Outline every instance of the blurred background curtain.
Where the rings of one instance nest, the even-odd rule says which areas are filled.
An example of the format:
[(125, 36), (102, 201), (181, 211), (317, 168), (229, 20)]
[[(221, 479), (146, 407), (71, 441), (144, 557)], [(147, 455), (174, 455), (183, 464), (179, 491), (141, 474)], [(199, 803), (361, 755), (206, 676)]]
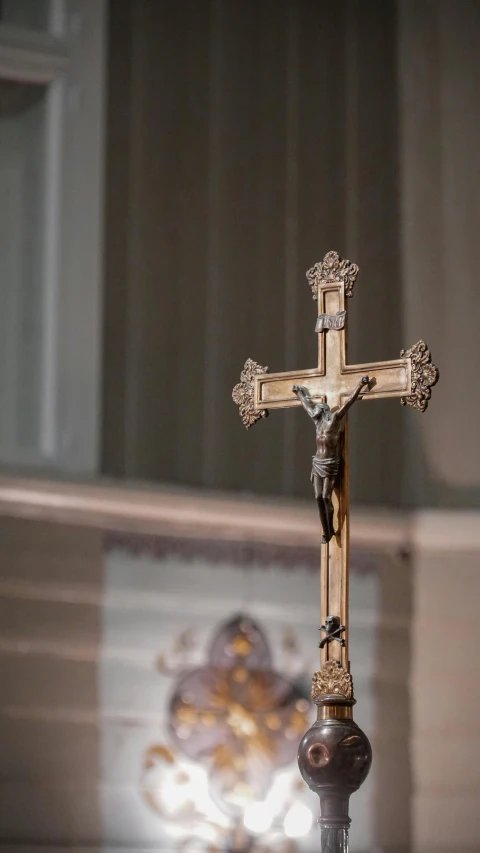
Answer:
[[(230, 394), (248, 355), (275, 371), (316, 365), (315, 309), (304, 272), (332, 247), (359, 263), (362, 273), (351, 309), (350, 360), (396, 358), (404, 342), (401, 303), (399, 239), (398, 95), (395, 4), (370, 2), (195, 2), (167, 3), (121, 0), (111, 14), (106, 271), (106, 326), (103, 457), (105, 471), (112, 475), (290, 495), (309, 495), (309, 456), (313, 441), (311, 426), (297, 411), (271, 418), (268, 431), (258, 428), (246, 437)], [(398, 502), (403, 458), (403, 432), (396, 401), (363, 409), (354, 415), (352, 458), (356, 499), (373, 502)]]
[(346, 0), (335, 2), (161, 2), (119, 0), (111, 16), (106, 272), (107, 276), (103, 459), (107, 474), (290, 495), (308, 495), (308, 454), (312, 444), (311, 425), (296, 411), (273, 416), (267, 430), (259, 426), (246, 438), (229, 394), (248, 355), (275, 371), (315, 365), (314, 311), (304, 272), (331, 247), (360, 264), (361, 273), (350, 313), (350, 361), (390, 359), (424, 335), (443, 374), (434, 411), (419, 419), (411, 411), (399, 417), (397, 401), (355, 409), (351, 416), (353, 497), (364, 503), (466, 506), (478, 503), (480, 468), (474, 417), (462, 418), (462, 442), (453, 447), (450, 438), (478, 373), (479, 350), (473, 346), (479, 297), (475, 287), (479, 176), (478, 156), (480, 129), (476, 103), (480, 74), (477, 42), (479, 3), (406, 0), (398, 3)]

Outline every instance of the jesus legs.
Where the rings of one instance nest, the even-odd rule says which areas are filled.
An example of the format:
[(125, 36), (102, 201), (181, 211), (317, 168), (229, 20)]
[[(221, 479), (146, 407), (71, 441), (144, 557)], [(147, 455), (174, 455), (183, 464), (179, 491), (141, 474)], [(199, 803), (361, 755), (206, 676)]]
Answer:
[[(331, 538), (333, 534), (333, 528), (329, 520), (328, 509), (328, 505), (324, 497), (325, 485), (326, 480), (322, 480), (318, 475), (314, 475), (313, 480), (315, 498), (316, 498), (323, 534), (322, 539), (322, 543), (327, 543)], [(333, 519), (333, 504), (332, 506), (332, 521)]]
[(327, 527), (328, 531), (328, 537), (327, 541), (330, 541), (334, 534), (333, 520), (334, 514), (334, 508), (332, 500), (332, 496), (334, 481), (332, 478), (324, 478), (323, 483), (322, 495), (325, 509)]
[(317, 502), (322, 529), (323, 534), (322, 539), (322, 543), (328, 542), (330, 537), (329, 534), (328, 520), (326, 511), (325, 507), (325, 503), (322, 496), (317, 498)]

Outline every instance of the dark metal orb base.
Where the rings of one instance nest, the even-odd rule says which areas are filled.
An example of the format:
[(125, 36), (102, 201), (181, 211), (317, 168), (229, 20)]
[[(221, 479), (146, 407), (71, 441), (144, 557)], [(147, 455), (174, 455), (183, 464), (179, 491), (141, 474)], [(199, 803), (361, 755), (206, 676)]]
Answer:
[(326, 695), (317, 700), (318, 708), (317, 720), (302, 738), (298, 753), (298, 761), (301, 774), (311, 790), (319, 795), (321, 814), (318, 822), (322, 830), (322, 850), (326, 853), (342, 853), (347, 850), (349, 821), (349, 796), (358, 789), (367, 777), (372, 762), (372, 751), (368, 738), (352, 718), (352, 707), (355, 700), (336, 695)]

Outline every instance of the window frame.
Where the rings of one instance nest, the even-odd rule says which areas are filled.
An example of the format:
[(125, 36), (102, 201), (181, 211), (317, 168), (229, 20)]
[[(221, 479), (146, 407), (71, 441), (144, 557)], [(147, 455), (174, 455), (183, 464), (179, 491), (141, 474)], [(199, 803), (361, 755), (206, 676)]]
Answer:
[(0, 446), (0, 464), (22, 468), (35, 467), (66, 470), (98, 475), (100, 448), (100, 401), (102, 362), (104, 141), (106, 33), (106, 0), (50, 0), (49, 32), (39, 32), (0, 22), (0, 78), (46, 85), (45, 198), (44, 205), (41, 321), (42, 333), (41, 360), (41, 405), (38, 450), (26, 451), (17, 446)]

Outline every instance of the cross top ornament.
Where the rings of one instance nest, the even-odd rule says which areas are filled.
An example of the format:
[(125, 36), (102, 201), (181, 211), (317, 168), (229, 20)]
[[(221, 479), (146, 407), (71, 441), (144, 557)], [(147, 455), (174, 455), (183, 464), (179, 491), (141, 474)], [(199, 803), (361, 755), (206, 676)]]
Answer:
[(347, 413), (356, 402), (399, 396), (401, 404), (425, 413), (439, 375), (426, 343), (421, 340), (408, 349), (401, 350), (400, 359), (352, 365), (347, 362), (347, 299), (352, 297), (359, 270), (357, 265), (330, 251), (306, 273), (318, 311), (315, 331), (318, 337), (318, 362), (315, 368), (270, 374), (267, 368), (248, 358), (232, 395), (247, 430), (274, 409), (301, 406), (313, 421), (316, 435), (316, 452), (312, 459), (311, 479), (321, 526), (320, 618), (320, 669), (312, 679), (312, 699), (318, 706), (317, 723), (306, 733), (299, 747), (298, 760), (301, 774), (312, 790), (320, 796), (321, 853), (348, 853), (348, 806), (350, 794), (358, 789), (368, 774), (371, 763), (371, 748), (367, 737), (354, 722), (352, 708), (355, 703), (349, 657), (348, 585), (349, 525), (349, 493), (347, 439)]
[(341, 258), (338, 253), (334, 251), (330, 251), (325, 256), (321, 263), (316, 263), (306, 274), (307, 279), (311, 287), (314, 301), (318, 298), (318, 291), (320, 287), (327, 284), (343, 282), (345, 289), (345, 296), (352, 297), (355, 283), (359, 270), (357, 265)]

